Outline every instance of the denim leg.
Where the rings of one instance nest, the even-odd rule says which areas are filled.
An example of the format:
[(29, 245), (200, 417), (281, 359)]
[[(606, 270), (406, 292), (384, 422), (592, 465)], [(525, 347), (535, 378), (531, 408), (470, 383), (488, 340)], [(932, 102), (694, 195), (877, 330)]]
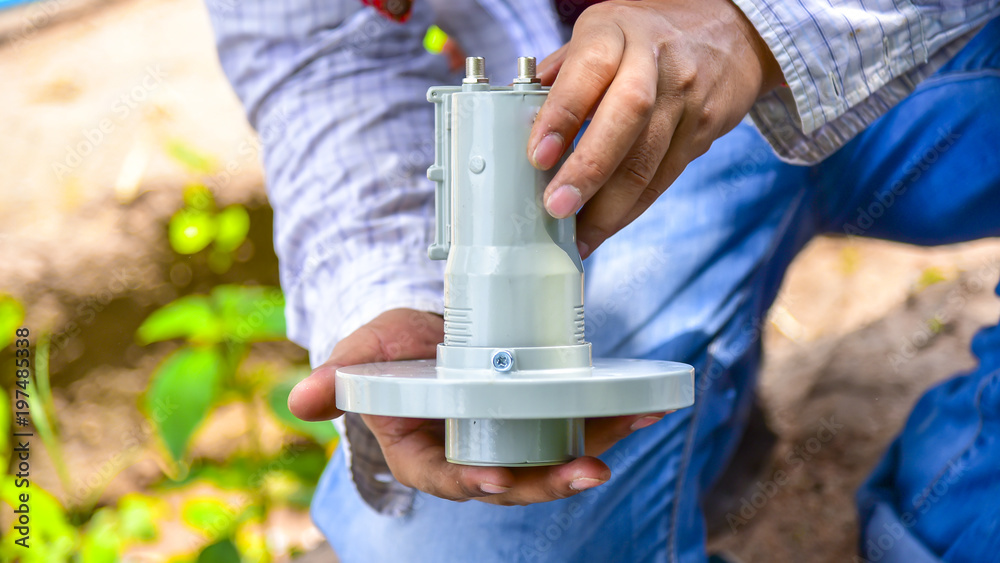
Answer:
[[(960, 54), (889, 113), (820, 167), (826, 230), (919, 244), (942, 244), (1000, 235), (1000, 18), (987, 25)], [(1000, 561), (1000, 326), (980, 331), (971, 348), (980, 361), (979, 368), (934, 387), (919, 400), (903, 430), (858, 496), (861, 524), (860, 555), (868, 561), (904, 562), (969, 561)]]

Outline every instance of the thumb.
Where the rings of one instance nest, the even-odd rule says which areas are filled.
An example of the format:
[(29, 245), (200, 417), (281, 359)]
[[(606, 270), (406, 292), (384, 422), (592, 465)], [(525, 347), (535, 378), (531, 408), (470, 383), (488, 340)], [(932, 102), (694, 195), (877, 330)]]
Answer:
[(404, 309), (395, 309), (382, 314), (371, 322), (352, 333), (337, 344), (327, 362), (317, 368), (306, 378), (294, 387), (288, 398), (289, 409), (296, 417), (308, 421), (330, 420), (344, 414), (336, 406), (335, 382), (336, 372), (340, 367), (365, 363), (408, 359), (433, 358), (436, 345), (443, 337), (443, 320), (434, 314)]

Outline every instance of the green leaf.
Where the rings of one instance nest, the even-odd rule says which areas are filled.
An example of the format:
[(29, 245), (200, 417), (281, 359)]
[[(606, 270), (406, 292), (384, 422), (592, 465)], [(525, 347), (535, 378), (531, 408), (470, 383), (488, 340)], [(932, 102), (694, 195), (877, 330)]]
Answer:
[(80, 555), (80, 561), (88, 563), (114, 563), (119, 560), (119, 555), (122, 550), (122, 542), (117, 533), (118, 520), (110, 510), (106, 508), (98, 511), (91, 519), (87, 526), (86, 532), (83, 537)]
[(211, 540), (228, 537), (232, 534), (239, 520), (239, 514), (220, 500), (215, 497), (190, 498), (184, 502), (181, 513), (183, 521), (196, 530), (203, 534)]
[(211, 347), (185, 347), (174, 352), (161, 364), (153, 376), (145, 401), (146, 410), (174, 461), (180, 461), (186, 452), (191, 436), (207, 415), (219, 391), (223, 360), (217, 350)]
[(216, 231), (216, 223), (210, 213), (198, 209), (184, 208), (175, 213), (172, 217), (169, 224), (168, 238), (172, 248), (180, 254), (188, 255), (197, 253), (207, 247), (215, 237)]
[(280, 289), (271, 287), (252, 287), (229, 285), (221, 285), (212, 290), (212, 298), (222, 320), (224, 334), (227, 339), (239, 342), (256, 342), (286, 339), (286, 327), (284, 315), (285, 301)]
[(208, 546), (204, 548), (198, 556), (197, 563), (241, 563), (240, 555), (236, 547), (230, 539), (227, 539)]
[(152, 313), (137, 330), (137, 337), (140, 343), (145, 344), (178, 338), (185, 338), (191, 342), (212, 343), (220, 341), (222, 327), (211, 302), (206, 296), (186, 296), (169, 303)]
[(297, 418), (289, 410), (287, 404), (288, 396), (292, 388), (298, 382), (297, 378), (283, 381), (276, 384), (270, 391), (267, 398), (270, 409), (279, 421), (289, 428), (301, 434), (311, 437), (320, 444), (325, 446), (337, 438), (338, 434), (332, 423), (328, 421), (316, 422), (308, 422)]
[(21, 327), (24, 320), (25, 311), (21, 303), (11, 296), (7, 294), (0, 293), (0, 350), (6, 347), (15, 339), (15, 332), (17, 328)]
[(937, 267), (932, 266), (924, 269), (921, 273), (921, 275), (916, 284), (916, 290), (920, 291), (932, 285), (943, 282), (948, 280), (948, 277), (943, 270)]
[(168, 155), (191, 171), (196, 173), (207, 174), (211, 173), (215, 167), (213, 159), (181, 140), (176, 139), (169, 142), (167, 146), (167, 151)]
[(220, 275), (228, 272), (232, 265), (233, 261), (232, 253), (219, 251), (217, 248), (213, 248), (208, 256), (208, 264), (210, 269), (215, 273)]
[(249, 231), (250, 219), (246, 208), (241, 205), (231, 205), (222, 210), (216, 217), (217, 224), (215, 242), (215, 248), (223, 252), (231, 252), (237, 249), (245, 240)]
[(134, 541), (151, 541), (157, 537), (156, 519), (163, 511), (161, 507), (162, 500), (142, 495), (138, 493), (130, 493), (118, 500), (118, 512), (120, 523), (119, 527), (122, 539)]

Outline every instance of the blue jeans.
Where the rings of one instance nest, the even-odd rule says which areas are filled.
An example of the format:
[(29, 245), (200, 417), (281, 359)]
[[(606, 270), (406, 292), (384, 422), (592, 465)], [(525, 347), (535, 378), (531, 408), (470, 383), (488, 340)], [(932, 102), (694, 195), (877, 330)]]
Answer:
[[(695, 161), (649, 211), (605, 244), (586, 263), (587, 332), (596, 356), (661, 358), (691, 363), (697, 368), (697, 404), (623, 440), (602, 456), (615, 474), (607, 484), (568, 499), (524, 507), (500, 507), (476, 502), (454, 503), (419, 493), (411, 514), (396, 518), (377, 515), (358, 497), (339, 449), (327, 468), (313, 502), (313, 518), (344, 562), (439, 561), (704, 561), (705, 526), (698, 501), (725, 467), (742, 432), (751, 405), (760, 359), (762, 321), (794, 256), (817, 233), (848, 233), (924, 245), (942, 244), (1000, 235), (1000, 19), (989, 24), (954, 60), (855, 140), (818, 166), (800, 168), (779, 162), (754, 128), (744, 124), (717, 141), (705, 155)], [(883, 561), (986, 561), (1000, 554), (1000, 327), (983, 330), (972, 343), (981, 367), (931, 390), (915, 408), (912, 418), (858, 498), (862, 519), (862, 556)], [(942, 479), (950, 492), (927, 504)], [(870, 540), (881, 552), (864, 552)]]

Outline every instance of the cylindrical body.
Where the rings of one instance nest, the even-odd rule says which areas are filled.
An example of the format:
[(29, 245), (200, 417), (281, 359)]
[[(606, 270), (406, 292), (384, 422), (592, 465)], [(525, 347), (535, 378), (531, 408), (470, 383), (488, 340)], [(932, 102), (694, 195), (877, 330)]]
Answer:
[(534, 119), (547, 94), (536, 85), (525, 85), (523, 90), (491, 91), (463, 91), (451, 95), (452, 209), (451, 247), (445, 274), (445, 345), (504, 347), (553, 346), (583, 344), (582, 264), (575, 242), (575, 219), (553, 219), (545, 210), (540, 196), (554, 173), (536, 170), (527, 159), (528, 136)]
[[(448, 248), (445, 282), (445, 337), (437, 359), (442, 378), (518, 377), (518, 369), (538, 362), (555, 367), (554, 378), (566, 369), (590, 369), (589, 345), (584, 348), (583, 267), (575, 242), (575, 218), (557, 220), (546, 212), (540, 197), (555, 171), (538, 171), (527, 159), (527, 143), (533, 121), (547, 94), (536, 81), (527, 61), (520, 61), (526, 78), (512, 88), (496, 89), (469, 79), (443, 103), (444, 114), (437, 126), (448, 128), (438, 148), (449, 154), (439, 156), (436, 175), (445, 176), (447, 187), (441, 209), (448, 209), (447, 240), (441, 248)], [(446, 457), (456, 464), (526, 466), (564, 463), (583, 454), (583, 419), (505, 419), (500, 411), (490, 419), (448, 419), (446, 426)], [(457, 348), (469, 348), (461, 366), (451, 360), (459, 354), (444, 353)], [(482, 364), (485, 370), (469, 370), (469, 357), (475, 366)]]

